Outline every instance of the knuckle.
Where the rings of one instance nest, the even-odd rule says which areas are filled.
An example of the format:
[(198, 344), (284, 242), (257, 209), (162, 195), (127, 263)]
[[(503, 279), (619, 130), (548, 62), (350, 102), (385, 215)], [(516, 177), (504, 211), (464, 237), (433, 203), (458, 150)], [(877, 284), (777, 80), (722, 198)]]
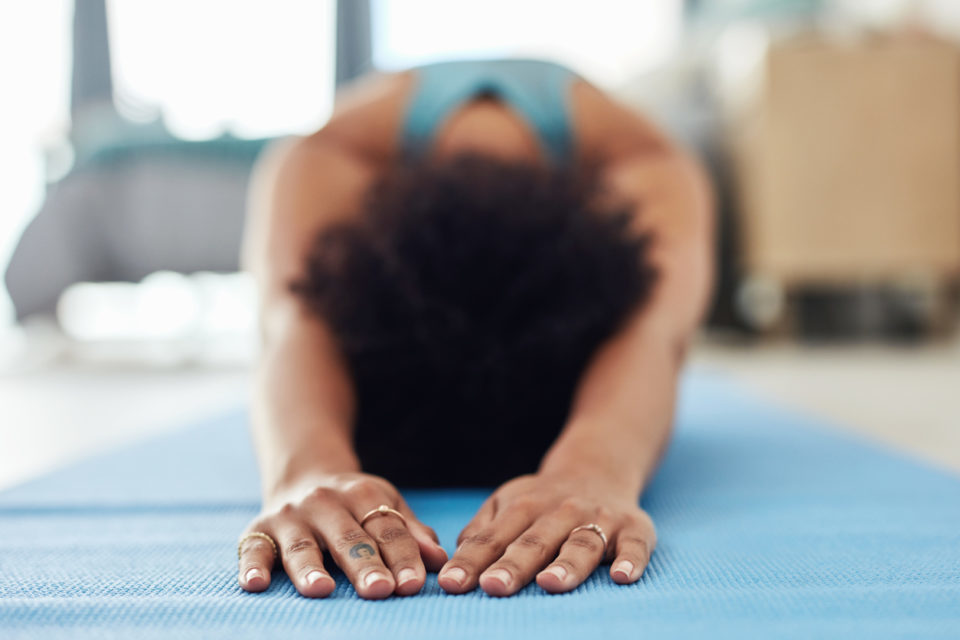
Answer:
[(411, 535), (407, 529), (401, 526), (388, 526), (376, 534), (375, 538), (377, 542), (387, 544), (397, 541), (411, 538)]
[(492, 544), (496, 541), (496, 537), (492, 530), (483, 530), (465, 536), (462, 541), (463, 544), (482, 546), (488, 546)]
[(380, 486), (369, 480), (359, 480), (348, 487), (345, 491), (346, 496), (351, 500), (359, 504), (372, 504), (382, 502), (384, 491)]
[(457, 539), (457, 544), (459, 545), (465, 542), (469, 538), (483, 530), (483, 526), (475, 522), (471, 521), (459, 532)]
[(366, 542), (370, 541), (369, 535), (363, 529), (349, 529), (339, 534), (335, 542), (334, 548), (341, 551), (358, 543), (359, 542)]
[(509, 510), (527, 514), (535, 513), (539, 506), (539, 501), (534, 498), (527, 496), (519, 496), (510, 503)]
[(318, 546), (316, 541), (308, 538), (297, 538), (287, 543), (283, 549), (284, 554), (294, 555), (303, 552), (317, 550)]
[(241, 555), (245, 557), (252, 555), (273, 554), (273, 549), (266, 540), (258, 539), (249, 539), (242, 544)]
[(338, 495), (337, 491), (329, 487), (320, 486), (322, 487), (316, 487), (307, 494), (305, 501), (327, 503), (338, 500)]
[(514, 543), (519, 547), (528, 550), (533, 550), (539, 555), (545, 555), (547, 551), (547, 546), (543, 537), (538, 534), (530, 533), (523, 533)]
[(616, 513), (610, 508), (605, 505), (600, 505), (596, 506), (594, 512), (598, 519), (605, 521), (615, 521), (619, 519)]
[(491, 517), (500, 511), (500, 501), (497, 494), (493, 493), (484, 500), (479, 509), (478, 513), (482, 512), (490, 515)]
[(247, 535), (253, 533), (268, 533), (271, 529), (272, 518), (269, 515), (263, 514), (258, 516), (253, 520), (249, 524), (244, 530), (241, 535)]
[(578, 497), (573, 496), (565, 498), (560, 504), (559, 508), (561, 511), (573, 514), (581, 514), (589, 511), (589, 504), (585, 499)]
[(284, 517), (290, 517), (294, 515), (298, 510), (298, 506), (292, 503), (288, 502), (282, 505), (277, 511), (277, 515)]
[(391, 564), (395, 566), (402, 566), (415, 567), (419, 564), (422, 564), (422, 560), (419, 553), (411, 553), (407, 554), (402, 554), (396, 558), (391, 560)]
[(599, 552), (602, 547), (599, 539), (595, 534), (588, 532), (583, 532), (585, 535), (577, 535), (582, 532), (576, 532), (578, 533), (569, 538), (567, 542), (570, 546), (581, 548), (591, 552)]
[(614, 529), (624, 531), (633, 528), (637, 525), (636, 519), (629, 513), (620, 513), (612, 523)]
[(478, 547), (486, 549), (486, 553), (492, 553), (496, 555), (500, 555), (508, 544), (500, 538), (493, 529), (486, 529), (464, 536), (456, 549), (458, 553), (465, 546)]

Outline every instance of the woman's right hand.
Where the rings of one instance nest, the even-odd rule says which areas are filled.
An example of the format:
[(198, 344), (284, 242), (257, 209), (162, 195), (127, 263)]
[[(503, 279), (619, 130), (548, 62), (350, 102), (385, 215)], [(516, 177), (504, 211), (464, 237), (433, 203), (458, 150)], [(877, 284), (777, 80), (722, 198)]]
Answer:
[[(282, 565), (300, 594), (310, 597), (325, 597), (335, 589), (335, 582), (324, 565), (323, 551), (327, 551), (363, 598), (384, 598), (395, 592), (399, 595), (409, 595), (419, 592), (426, 580), (426, 570), (438, 571), (448, 559), (433, 529), (419, 521), (393, 484), (381, 477), (360, 472), (347, 472), (316, 476), (267, 500), (260, 515), (249, 524), (243, 535), (256, 532), (266, 534), (276, 542)], [(244, 539), (240, 549), (238, 581), (243, 590), (257, 592), (265, 590), (271, 582), (271, 569), (277, 560), (272, 544), (260, 535)], [(371, 515), (361, 527), (359, 520), (368, 512), (384, 503), (402, 513), (406, 521), (391, 513)]]

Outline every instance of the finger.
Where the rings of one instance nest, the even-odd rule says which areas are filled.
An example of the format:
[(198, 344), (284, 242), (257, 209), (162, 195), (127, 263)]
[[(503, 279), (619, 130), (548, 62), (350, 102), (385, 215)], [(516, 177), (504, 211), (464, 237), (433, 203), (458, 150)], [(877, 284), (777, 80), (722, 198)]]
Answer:
[(384, 598), (392, 593), (396, 584), (392, 573), (383, 562), (377, 542), (362, 528), (356, 518), (339, 502), (331, 501), (320, 510), (314, 511), (317, 515), (313, 526), (328, 552), (353, 585), (360, 597), (371, 599)]
[(528, 584), (541, 569), (556, 556), (559, 549), (567, 537), (570, 530), (583, 520), (584, 510), (570, 502), (537, 520), (508, 545), (502, 556), (480, 575), (479, 584), (486, 593), (497, 596), (511, 595)]
[[(271, 569), (275, 562), (276, 558), (273, 545), (267, 540), (258, 536), (245, 538), (239, 547), (238, 574), (238, 582), (244, 590), (252, 592), (262, 592), (269, 587), (271, 580)], [(250, 529), (244, 535), (254, 532)]]
[(457, 546), (455, 552), (460, 550), (465, 540), (476, 534), (481, 530), (488, 527), (493, 521), (497, 508), (497, 501), (496, 494), (492, 494), (483, 502), (467, 525), (466, 524), (457, 537)]
[[(550, 593), (557, 593), (569, 591), (580, 585), (596, 568), (602, 560), (605, 552), (603, 540), (594, 530), (582, 529), (570, 533), (560, 548), (559, 554), (547, 567), (536, 576), (537, 584)], [(601, 522), (600, 526), (606, 531), (611, 530)]]
[(458, 547), (469, 533), (471, 527), (480, 528), (492, 522), (498, 511), (498, 499), (495, 493), (489, 496), (484, 500), (471, 520), (464, 528), (459, 535), (457, 541)]
[(313, 532), (304, 526), (292, 524), (282, 528), (277, 527), (277, 542), (281, 552), (281, 559), (287, 574), (299, 593), (308, 597), (327, 597), (336, 587), (335, 581), (326, 570), (323, 563), (322, 552)]
[(637, 581), (642, 575), (649, 562), (650, 556), (656, 544), (656, 533), (651, 520), (647, 517), (636, 523), (625, 526), (617, 533), (615, 545), (616, 554), (610, 570), (611, 578), (619, 584), (629, 584)]
[(416, 516), (405, 500), (401, 497), (397, 508), (407, 519), (408, 528), (418, 543), (420, 552), (427, 571), (438, 571), (449, 558), (445, 549), (440, 545), (438, 537), (434, 529), (421, 522)]
[(534, 517), (535, 506), (527, 503), (514, 505), (500, 512), (497, 517), (485, 524), (472, 521), (459, 536), (460, 543), (452, 558), (444, 565), (438, 576), (438, 583), (449, 593), (463, 593), (477, 586), (480, 573), (500, 557), (508, 544), (530, 525)]
[(378, 545), (385, 564), (391, 571), (397, 582), (395, 592), (399, 595), (410, 595), (419, 591), (426, 579), (426, 571), (420, 555), (420, 547), (402, 518), (390, 512), (383, 514), (373, 514), (363, 524), (364, 529), (369, 532)]

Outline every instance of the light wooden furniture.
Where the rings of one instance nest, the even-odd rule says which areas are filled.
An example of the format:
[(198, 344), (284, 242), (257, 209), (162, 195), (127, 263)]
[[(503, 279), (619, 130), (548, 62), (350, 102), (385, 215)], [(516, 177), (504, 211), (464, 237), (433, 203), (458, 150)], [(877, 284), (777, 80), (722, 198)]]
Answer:
[(767, 52), (762, 82), (754, 100), (735, 117), (729, 134), (736, 166), (743, 265), (748, 275), (742, 294), (746, 308), (753, 303), (759, 324), (777, 314), (775, 295), (808, 286), (835, 287), (893, 284), (939, 292), (960, 275), (960, 52), (950, 44), (918, 37), (885, 38), (843, 43), (808, 37), (776, 44)]

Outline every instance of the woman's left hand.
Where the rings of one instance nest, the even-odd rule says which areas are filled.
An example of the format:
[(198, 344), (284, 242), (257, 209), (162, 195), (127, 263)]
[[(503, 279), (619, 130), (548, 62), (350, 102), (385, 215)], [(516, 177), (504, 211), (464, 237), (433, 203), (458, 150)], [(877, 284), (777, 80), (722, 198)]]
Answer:
[[(523, 475), (507, 482), (490, 495), (458, 537), (457, 551), (439, 572), (438, 583), (448, 593), (464, 593), (479, 585), (486, 593), (496, 596), (512, 595), (535, 578), (538, 585), (550, 593), (566, 592), (577, 587), (602, 563), (612, 561), (610, 576), (619, 584), (633, 583), (641, 577), (656, 543), (656, 532), (651, 518), (639, 507), (636, 495), (608, 479), (603, 472), (562, 474), (555, 472)], [(598, 524), (608, 538), (606, 549), (599, 534), (590, 529), (570, 530), (589, 523)]]

